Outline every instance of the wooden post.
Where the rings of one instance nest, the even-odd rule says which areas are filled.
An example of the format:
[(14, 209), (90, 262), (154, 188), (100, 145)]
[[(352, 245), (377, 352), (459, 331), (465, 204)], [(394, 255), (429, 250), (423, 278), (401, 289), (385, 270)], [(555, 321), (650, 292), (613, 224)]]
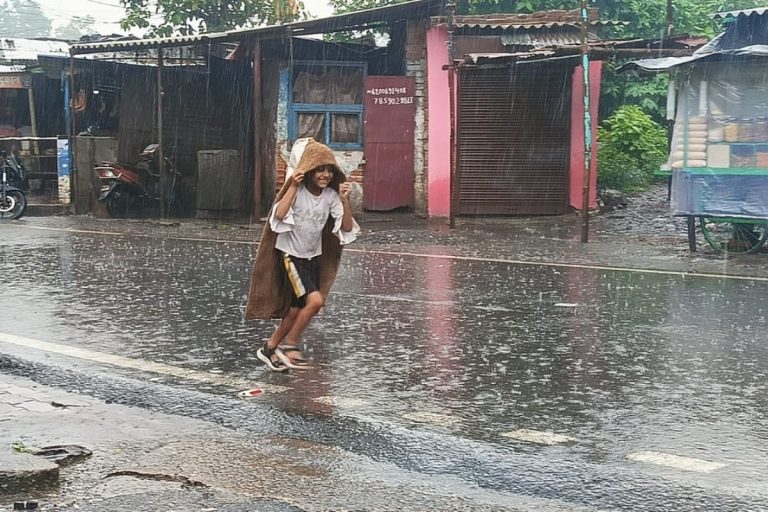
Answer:
[(28, 94), (28, 100), (30, 113), (32, 136), (34, 137), (38, 137), (38, 133), (36, 115), (36, 111), (34, 99), (33, 85), (32, 81), (32, 77), (30, 76), (29, 86), (27, 90)]
[(156, 101), (157, 115), (158, 143), (158, 166), (160, 182), (160, 214), (161, 218), (167, 218), (166, 197), (166, 181), (164, 159), (163, 117), (163, 48), (158, 48), (157, 73), (157, 97)]
[(254, 186), (253, 192), (254, 198), (253, 216), (258, 222), (261, 212), (262, 178), (261, 167), (261, 123), (262, 119), (261, 68), (261, 45), (258, 40), (254, 45), (252, 58), (253, 66), (253, 134)]
[[(69, 63), (69, 75), (68, 79), (69, 85), (70, 138), (69, 146), (70, 158), (70, 190), (75, 191), (71, 196), (76, 203), (77, 192), (79, 185), (80, 176), (77, 168), (76, 151), (76, 113), (74, 108), (75, 100), (75, 85), (74, 58), (70, 56)], [(75, 204), (75, 210), (77, 213), (77, 204)], [(90, 209), (90, 202), (88, 207)]]
[(583, 187), (581, 243), (587, 243), (589, 235), (590, 182), (591, 178), (592, 128), (590, 105), (589, 56), (588, 30), (589, 24), (589, 13), (587, 7), (587, 0), (581, 0), (581, 37), (583, 74), (584, 96), (583, 100), (584, 106), (584, 166)]
[[(31, 75), (29, 77), (29, 87), (27, 88), (31, 130), (33, 139), (31, 144), (32, 154), (36, 156), (40, 156), (40, 143), (37, 139), (38, 135), (36, 116), (36, 111), (34, 101), (33, 83)], [(36, 166), (38, 169), (42, 165), (40, 160), (32, 159), (36, 160), (30, 170), (35, 170)]]

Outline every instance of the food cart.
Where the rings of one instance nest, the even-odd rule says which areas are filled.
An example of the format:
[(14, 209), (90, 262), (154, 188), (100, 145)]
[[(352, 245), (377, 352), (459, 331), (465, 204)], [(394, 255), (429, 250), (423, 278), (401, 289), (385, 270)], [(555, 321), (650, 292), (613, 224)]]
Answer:
[[(672, 168), (672, 185), (671, 206), (675, 214), (688, 216), (690, 224), (698, 220), (702, 234), (713, 249), (728, 253), (749, 253), (759, 251), (768, 237), (768, 97), (765, 93), (768, 88), (768, 60), (752, 55), (734, 56), (718, 61), (693, 64), (685, 71), (679, 97), (675, 128), (668, 165)], [(695, 231), (691, 230), (690, 237), (695, 237)]]
[(669, 107), (675, 108), (674, 129), (667, 166), (672, 174), (670, 206), (675, 215), (687, 217), (689, 245), (692, 251), (696, 251), (696, 230), (697, 224), (708, 244), (718, 252), (735, 254), (758, 252), (768, 239), (768, 94), (768, 8), (716, 14), (715, 18), (728, 22), (725, 31), (689, 57), (640, 60), (629, 66), (649, 72), (671, 72)]

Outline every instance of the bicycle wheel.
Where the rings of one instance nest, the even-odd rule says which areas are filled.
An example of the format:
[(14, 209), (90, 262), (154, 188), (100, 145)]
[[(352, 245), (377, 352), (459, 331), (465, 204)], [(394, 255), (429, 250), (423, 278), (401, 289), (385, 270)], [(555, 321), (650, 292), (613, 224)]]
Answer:
[(757, 220), (701, 216), (700, 221), (702, 233), (710, 246), (717, 251), (728, 254), (748, 254), (756, 252), (763, 246), (768, 238), (768, 222)]

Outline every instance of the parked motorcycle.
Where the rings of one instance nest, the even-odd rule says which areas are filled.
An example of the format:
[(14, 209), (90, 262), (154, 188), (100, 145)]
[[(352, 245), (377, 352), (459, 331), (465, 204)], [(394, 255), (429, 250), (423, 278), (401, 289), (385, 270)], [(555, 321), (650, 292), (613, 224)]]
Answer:
[[(102, 162), (94, 168), (101, 183), (99, 201), (104, 202), (110, 216), (119, 218), (124, 217), (131, 211), (141, 210), (149, 206), (158, 204), (161, 199), (160, 188), (160, 177), (158, 151), (159, 144), (150, 144), (140, 153), (138, 164), (131, 166), (117, 162)], [(175, 201), (177, 179), (180, 175), (177, 170), (172, 158), (165, 157), (166, 189), (166, 203), (167, 211), (171, 211)]]
[(25, 177), (25, 171), (23, 166), (12, 152), (9, 156), (5, 151), (0, 151), (0, 220), (8, 220), (21, 218), (25, 212), (27, 204), (26, 196), (21, 188)]

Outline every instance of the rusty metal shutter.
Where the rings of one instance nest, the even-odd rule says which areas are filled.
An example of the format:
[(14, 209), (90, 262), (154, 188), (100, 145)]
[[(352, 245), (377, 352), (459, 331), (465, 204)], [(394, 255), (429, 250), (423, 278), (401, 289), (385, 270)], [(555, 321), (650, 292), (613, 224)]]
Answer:
[(458, 157), (458, 212), (463, 215), (496, 215), (563, 214), (568, 209), (568, 181), (570, 154), (571, 67), (551, 64), (523, 64), (512, 68), (465, 68), (459, 76)]

